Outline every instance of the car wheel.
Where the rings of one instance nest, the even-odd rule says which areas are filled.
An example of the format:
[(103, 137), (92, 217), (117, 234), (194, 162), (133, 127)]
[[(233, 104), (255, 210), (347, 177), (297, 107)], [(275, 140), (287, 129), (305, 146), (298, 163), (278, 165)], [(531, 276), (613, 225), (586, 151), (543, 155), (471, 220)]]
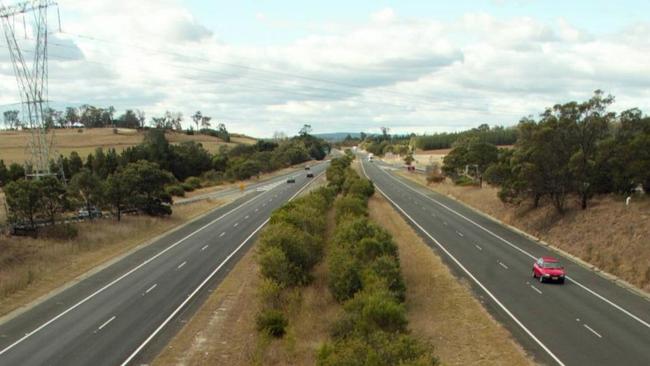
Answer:
[(544, 277), (541, 275), (540, 274), (539, 281), (541, 283), (545, 282), (544, 281)]
[(564, 284), (565, 280), (566, 279), (560, 279), (559, 282), (560, 284)]

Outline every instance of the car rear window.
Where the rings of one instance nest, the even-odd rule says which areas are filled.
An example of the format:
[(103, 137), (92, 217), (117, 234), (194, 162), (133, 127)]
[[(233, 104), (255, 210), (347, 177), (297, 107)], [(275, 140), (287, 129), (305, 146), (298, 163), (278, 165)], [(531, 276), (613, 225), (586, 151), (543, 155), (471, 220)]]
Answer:
[(562, 268), (562, 265), (558, 262), (544, 262), (543, 265), (544, 268)]

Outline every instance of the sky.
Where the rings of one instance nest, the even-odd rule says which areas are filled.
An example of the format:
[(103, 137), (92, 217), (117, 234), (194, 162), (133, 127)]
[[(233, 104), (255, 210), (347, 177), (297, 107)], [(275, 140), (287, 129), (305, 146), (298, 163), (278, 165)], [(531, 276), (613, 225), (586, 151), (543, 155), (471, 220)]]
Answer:
[[(587, 100), (597, 88), (616, 96), (615, 112), (637, 107), (647, 112), (650, 108), (650, 23), (644, 15), (650, 13), (650, 1), (509, 0), (402, 1), (338, 0), (323, 1), (121, 0), (59, 0), (60, 29), (56, 9), (50, 10), (49, 63), (49, 101), (55, 109), (84, 104), (115, 107), (119, 113), (127, 109), (142, 109), (149, 118), (162, 115), (166, 110), (183, 113), (187, 127), (195, 110), (212, 117), (214, 123), (225, 123), (230, 131), (266, 138), (280, 131), (292, 136), (305, 124), (310, 124), (315, 132), (378, 132), (380, 127), (389, 127), (393, 133), (427, 133), (462, 130), (484, 124), (514, 126), (523, 116), (535, 116), (556, 103)], [(4, 40), (0, 44), (0, 110), (13, 109), (20, 98)], [(22, 26), (22, 18), (17, 18), (17, 33), (27, 58), (33, 57), (34, 38)]]

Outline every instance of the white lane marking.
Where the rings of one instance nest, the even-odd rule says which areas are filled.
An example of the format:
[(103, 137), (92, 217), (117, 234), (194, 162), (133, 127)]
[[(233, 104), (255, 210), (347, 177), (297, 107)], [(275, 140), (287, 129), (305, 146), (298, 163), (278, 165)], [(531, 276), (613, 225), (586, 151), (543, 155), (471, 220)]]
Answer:
[(145, 291), (145, 295), (146, 294), (150, 292), (157, 287), (157, 284), (155, 284), (153, 285)]
[(530, 286), (532, 289), (540, 294), (542, 294), (542, 291), (535, 287), (536, 286), (531, 285)]
[(461, 237), (465, 236), (462, 234), (464, 233), (462, 233), (458, 231), (455, 232)]
[[(428, 199), (444, 208), (471, 223), (520, 252), (533, 259), (537, 259), (536, 257), (507, 240), (491, 231), (465, 216), (433, 198), (409, 186), (405, 183), (386, 172), (383, 172), (394, 180), (400, 183), (414, 192)], [(622, 307), (613, 302), (569, 276), (564, 277), (570, 280), (583, 289), (591, 294), (635, 320), (646, 327), (650, 329), (650, 324)], [(504, 229), (508, 230), (505, 226)]]
[(482, 248), (478, 245), (475, 244), (475, 247), (480, 251), (482, 251)]
[(103, 329), (105, 327), (111, 322), (115, 319), (116, 319), (116, 316), (112, 316), (112, 317), (98, 327), (98, 331)]
[(237, 222), (235, 223), (234, 223), (233, 227), (237, 227), (239, 223)]
[(255, 208), (255, 212), (258, 212), (260, 210), (257, 208)]
[(265, 207), (266, 205), (266, 203), (264, 203), (263, 202), (262, 207)]
[[(139, 353), (177, 314), (205, 285), (248, 241), (271, 220), (268, 218), (259, 226), (230, 254), (221, 263), (218, 267), (205, 278), (193, 292), (188, 295), (188, 296), (145, 340), (120, 366), (127, 366), (131, 360), (136, 357)], [(297, 196), (305, 189), (316, 179), (309, 181), (288, 200), (292, 200)], [(318, 177), (322, 176), (324, 172), (316, 176)]]
[(445, 226), (449, 226), (448, 225), (446, 221), (443, 221), (443, 225)]
[(219, 236), (219, 237), (223, 237), (226, 233), (227, 232), (222, 232)]
[(249, 217), (249, 215), (247, 215), (243, 218), (246, 219), (250, 218)]
[(209, 247), (209, 245), (204, 245), (201, 249), (201, 251), (203, 251)]
[[(377, 186), (374, 187), (396, 207), (417, 227), (428, 237), (445, 253), (455, 262), (458, 267), (468, 275), (499, 307), (521, 328), (552, 358), (561, 366), (565, 366), (563, 362), (543, 343), (502, 303), (457, 259), (436, 239), (430, 234), (416, 221), (410, 216), (394, 201)], [(362, 169), (367, 177), (368, 176), (362, 163)]]
[(180, 269), (188, 262), (186, 261), (182, 262), (177, 268), (178, 269)]
[(583, 324), (583, 326), (597, 336), (597, 337), (602, 338), (602, 337), (603, 336), (598, 333), (593, 329), (586, 324)]
[(508, 269), (508, 267), (503, 263), (499, 261), (499, 263), (498, 261), (499, 265), (505, 269)]
[(223, 218), (251, 202), (263, 196), (265, 194), (263, 193), (256, 196), (225, 213), (189, 234), (156, 254), (109, 283), (92, 293), (83, 299), (36, 328), (0, 351), (0, 355), (5, 353), (31, 336), (78, 307), (123, 279), (154, 260), (173, 248), (195, 235), (199, 232), (219, 221)]

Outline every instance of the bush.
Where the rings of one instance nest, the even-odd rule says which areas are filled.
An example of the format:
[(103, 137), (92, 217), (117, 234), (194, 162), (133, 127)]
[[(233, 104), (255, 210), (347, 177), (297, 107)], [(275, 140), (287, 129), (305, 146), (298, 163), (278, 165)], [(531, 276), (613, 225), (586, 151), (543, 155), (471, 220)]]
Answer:
[(470, 186), (477, 185), (477, 184), (472, 178), (462, 175), (458, 175), (454, 180), (454, 184), (461, 186)]
[(65, 223), (67, 224), (52, 225), (44, 227), (39, 230), (39, 234), (44, 238), (64, 241), (65, 240), (70, 240), (76, 238), (78, 235), (78, 230), (75, 226)]
[(185, 180), (185, 183), (189, 185), (195, 189), (197, 189), (201, 187), (201, 181), (199, 178), (195, 177), (190, 177)]
[(185, 191), (181, 185), (173, 185), (165, 187), (165, 189), (166, 193), (171, 196), (184, 197), (185, 195)]
[(358, 197), (354, 196), (343, 196), (336, 201), (334, 205), (336, 212), (336, 217), (337, 223), (349, 219), (345, 216), (367, 216), (367, 206), (366, 202), (362, 199)]
[(356, 293), (362, 289), (361, 272), (361, 264), (357, 262), (354, 258), (348, 255), (343, 248), (334, 248), (330, 254), (328, 262), (329, 270), (328, 285), (331, 293), (336, 301), (341, 302), (345, 301), (353, 297)]
[(191, 185), (187, 183), (181, 183), (180, 186), (185, 192), (190, 192), (194, 191), (194, 187)]
[(363, 275), (363, 285), (364, 289), (387, 289), (391, 295), (401, 302), (405, 300), (406, 287), (402, 276), (401, 275), (399, 260), (394, 256), (384, 255), (371, 262)]
[(405, 307), (394, 297), (388, 291), (382, 290), (364, 290), (356, 294), (353, 298), (344, 304), (344, 308), (345, 312), (342, 319), (337, 323), (335, 337), (340, 338), (353, 334), (367, 337), (375, 331), (406, 333), (408, 321), (407, 322)]
[(264, 309), (257, 315), (256, 322), (257, 327), (258, 331), (264, 332), (272, 336), (277, 338), (282, 337), (285, 333), (288, 322), (285, 317), (283, 313), (279, 310), (273, 309)]
[(303, 279), (302, 272), (297, 266), (290, 262), (285, 254), (280, 248), (274, 247), (267, 247), (265, 248), (260, 248), (258, 255), (258, 262), (262, 276), (266, 278), (274, 281), (284, 286), (292, 286), (301, 283)]
[(272, 279), (267, 278), (263, 278), (259, 286), (258, 291), (258, 295), (262, 308), (280, 309), (283, 304), (282, 290), (285, 289), (283, 285), (277, 282)]

